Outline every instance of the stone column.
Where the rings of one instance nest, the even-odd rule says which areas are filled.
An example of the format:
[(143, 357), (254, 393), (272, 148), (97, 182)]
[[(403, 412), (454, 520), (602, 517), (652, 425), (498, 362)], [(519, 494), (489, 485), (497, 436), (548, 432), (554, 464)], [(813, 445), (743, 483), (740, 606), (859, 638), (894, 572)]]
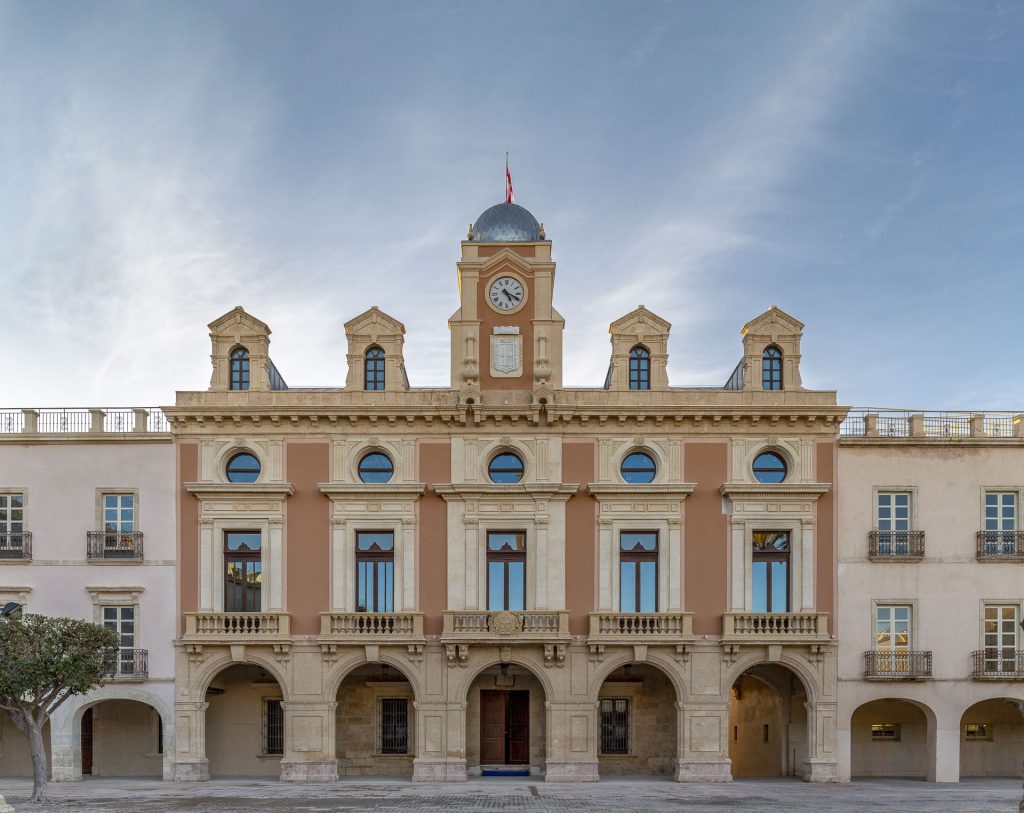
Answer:
[(728, 703), (716, 698), (714, 702), (688, 703), (676, 703), (677, 723), (677, 767), (675, 781), (680, 782), (731, 782), (731, 761), (728, 756)]
[(838, 772), (836, 738), (837, 722), (837, 707), (835, 702), (806, 702), (805, 706), (807, 714), (808, 758), (803, 765), (803, 780), (810, 782), (838, 782)]
[(335, 738), (336, 702), (290, 702), (283, 703), (285, 732), (285, 753), (281, 762), (281, 780), (293, 782), (332, 782), (338, 780), (338, 769), (335, 751)]
[(173, 777), (174, 781), (187, 782), (209, 781), (208, 761), (205, 752), (205, 714), (209, 704), (205, 702), (184, 702), (180, 701), (175, 703), (175, 752)]
[(70, 782), (82, 780), (80, 738), (80, 722), (77, 732), (74, 720), (76, 709), (73, 700), (57, 710), (50, 718), (51, 745), (50, 766), (52, 782)]
[(466, 711), (466, 703), (426, 702), (415, 701), (414, 705), (415, 717), (416, 755), (413, 761), (413, 781), (426, 783), (441, 782), (465, 782), (467, 778), (464, 738)]
[(929, 743), (929, 761), (927, 779), (931, 782), (959, 782), (960, 764), (960, 735), (959, 720), (955, 726), (945, 726), (939, 720), (929, 725), (928, 739)]
[(595, 782), (599, 780), (598, 761), (596, 754), (595, 704), (591, 702), (547, 702), (547, 745), (545, 782)]

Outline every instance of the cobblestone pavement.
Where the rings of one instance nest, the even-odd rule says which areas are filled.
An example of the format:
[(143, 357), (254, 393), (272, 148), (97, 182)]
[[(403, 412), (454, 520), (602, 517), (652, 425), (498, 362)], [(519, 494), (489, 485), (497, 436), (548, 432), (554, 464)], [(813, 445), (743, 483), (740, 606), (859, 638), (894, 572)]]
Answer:
[(348, 813), (352, 811), (442, 813), (457, 811), (522, 811), (532, 813), (563, 811), (586, 811), (594, 813), (620, 813), (715, 811), (786, 811), (790, 813), (838, 811), (898, 811), (902, 813), (950, 813), (955, 811), (1016, 813), (1021, 796), (1020, 779), (975, 780), (944, 785), (905, 780), (874, 780), (842, 785), (812, 785), (790, 780), (742, 780), (722, 785), (697, 785), (650, 781), (607, 781), (596, 784), (551, 784), (521, 780), (479, 780), (460, 785), (415, 785), (405, 782), (344, 781), (329, 785), (298, 785), (252, 780), (214, 781), (197, 785), (148, 781), (97, 779), (49, 785), (50, 801), (40, 807), (26, 804), (32, 786), (25, 780), (0, 780), (0, 791), (19, 813), (209, 813), (248, 813), (252, 811), (293, 811), (297, 813)]

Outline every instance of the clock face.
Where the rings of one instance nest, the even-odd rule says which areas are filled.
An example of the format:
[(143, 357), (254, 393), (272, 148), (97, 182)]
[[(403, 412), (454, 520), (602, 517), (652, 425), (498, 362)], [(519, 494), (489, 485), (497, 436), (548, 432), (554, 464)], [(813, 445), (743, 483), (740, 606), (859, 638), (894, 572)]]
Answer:
[(509, 276), (501, 276), (493, 281), (488, 290), (488, 296), (492, 306), (501, 311), (510, 311), (516, 309), (524, 301), (525, 291), (521, 282), (516, 278)]

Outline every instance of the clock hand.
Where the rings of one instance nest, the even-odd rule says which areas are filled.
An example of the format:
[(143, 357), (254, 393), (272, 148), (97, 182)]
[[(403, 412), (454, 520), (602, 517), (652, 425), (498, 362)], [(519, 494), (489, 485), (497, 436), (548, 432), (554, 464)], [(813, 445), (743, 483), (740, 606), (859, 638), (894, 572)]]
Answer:
[(514, 304), (516, 300), (514, 299), (513, 298), (507, 290), (502, 289), (502, 291), (501, 291), (508, 300)]

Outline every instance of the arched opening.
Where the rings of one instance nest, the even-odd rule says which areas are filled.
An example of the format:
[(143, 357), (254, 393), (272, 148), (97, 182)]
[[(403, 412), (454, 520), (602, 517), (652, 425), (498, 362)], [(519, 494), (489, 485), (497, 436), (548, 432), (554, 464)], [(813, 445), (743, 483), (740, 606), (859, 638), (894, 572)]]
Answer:
[(1021, 764), (1024, 759), (1024, 716), (1021, 711), (1024, 701), (1005, 698), (996, 698), (979, 702), (968, 708), (962, 716), (960, 730), (960, 777), (1019, 777)]
[(630, 663), (615, 669), (602, 683), (599, 694), (597, 751), (600, 777), (643, 776), (658, 776), (674, 778), (677, 764), (677, 736), (676, 691), (666, 674), (653, 665)]
[(466, 745), (467, 773), (478, 776), (519, 776), (542, 775), (546, 770), (546, 737), (545, 690), (539, 679), (525, 667), (516, 664), (504, 663), (491, 666), (476, 676), (468, 690), (466, 714)]
[(236, 391), (245, 391), (249, 389), (250, 379), (250, 360), (248, 350), (243, 347), (237, 347), (230, 353), (230, 378), (229, 389)]
[(415, 753), (414, 708), (414, 690), (405, 675), (386, 664), (373, 663), (359, 667), (346, 676), (338, 688), (336, 715), (336, 750), (339, 777), (392, 777), (411, 778)]
[(368, 391), (381, 391), (385, 389), (385, 352), (379, 347), (374, 346), (367, 349), (364, 358), (364, 389)]
[(82, 711), (78, 720), (81, 773), (83, 777), (139, 777), (162, 778), (165, 751), (162, 720), (158, 710), (143, 702), (129, 699), (111, 699), (98, 702)]
[[(33, 772), (30, 744), (27, 737), (17, 728), (9, 715), (5, 712), (0, 712), (0, 778), (32, 778)], [(44, 726), (42, 733), (47, 761), (48, 769), (52, 774), (51, 727), (48, 721)]]
[(736, 679), (729, 693), (729, 751), (733, 777), (757, 777), (804, 776), (804, 765), (808, 758), (807, 691), (799, 677), (789, 669), (778, 664), (757, 664), (747, 669)]
[(285, 726), (281, 686), (271, 673), (260, 666), (251, 664), (236, 664), (228, 667), (215, 676), (206, 691), (206, 751), (210, 777), (276, 777), (280, 775), (280, 761), (284, 753)]
[(762, 368), (762, 386), (764, 390), (773, 391), (783, 390), (782, 352), (776, 345), (770, 345), (763, 351)]
[(879, 699), (862, 705), (855, 710), (851, 719), (851, 778), (888, 777), (917, 778), (924, 780), (928, 777), (930, 756), (928, 715), (920, 706), (905, 700), (895, 699)]
[(629, 390), (650, 390), (650, 353), (648, 349), (640, 344), (631, 349), (629, 356)]

